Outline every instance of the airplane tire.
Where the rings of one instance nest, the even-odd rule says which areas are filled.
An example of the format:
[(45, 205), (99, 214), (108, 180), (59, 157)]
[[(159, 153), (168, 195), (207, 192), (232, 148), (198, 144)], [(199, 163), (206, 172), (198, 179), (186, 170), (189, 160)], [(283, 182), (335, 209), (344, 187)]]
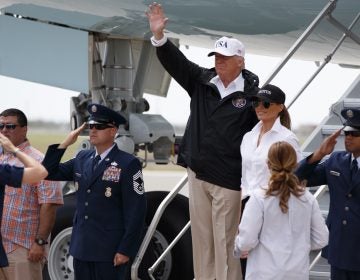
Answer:
[[(189, 220), (188, 198), (181, 195), (178, 195), (167, 207), (159, 223), (153, 239), (149, 246), (145, 254), (139, 273), (141, 279), (150, 279), (146, 269), (153, 265), (158, 256), (162, 253), (166, 246), (171, 243), (176, 236), (183, 228)], [(191, 233), (189, 228), (181, 238), (168, 255), (158, 266), (153, 275), (156, 280), (191, 280), (194, 278), (193, 273), (192, 250)], [(146, 222), (149, 226), (159, 204), (169, 192), (149, 192), (147, 195), (147, 213)]]
[(64, 205), (57, 210), (56, 222), (52, 231), (51, 236), (50, 248), (49, 253), (47, 267), (47, 273), (42, 273), (45, 274), (44, 280), (55, 280), (62, 279), (73, 280), (74, 276), (72, 262), (72, 258), (69, 253), (71, 233), (72, 231), (72, 224), (75, 208), (76, 200), (75, 193), (64, 196)]

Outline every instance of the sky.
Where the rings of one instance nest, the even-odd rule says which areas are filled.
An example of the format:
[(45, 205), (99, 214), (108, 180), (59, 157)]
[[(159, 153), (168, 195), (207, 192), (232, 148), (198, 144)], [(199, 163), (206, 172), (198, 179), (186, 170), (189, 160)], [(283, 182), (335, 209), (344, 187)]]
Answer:
[[(12, 107), (22, 109), (31, 121), (41, 120), (43, 121), (68, 122), (70, 118), (70, 98), (79, 94), (71, 91), (0, 76), (0, 95), (1, 101), (0, 110)], [(330, 106), (340, 98), (348, 87), (360, 73), (360, 69), (346, 69), (329, 63), (322, 71), (315, 80), (289, 110), (294, 128), (304, 125), (317, 125), (328, 114)], [(161, 114), (172, 124), (180, 126), (185, 124), (189, 113), (189, 98), (187, 94), (176, 82), (172, 81), (167, 97), (158, 97), (146, 94), (145, 98), (149, 101), (151, 114)], [(287, 95), (286, 105), (290, 102), (309, 78), (316, 70), (315, 62), (292, 60), (271, 83), (280, 87)], [(246, 68), (259, 76), (261, 86), (282, 58), (260, 56), (247, 53), (245, 57)], [(214, 67), (214, 57), (206, 57), (209, 50), (195, 47), (180, 48), (189, 59), (205, 67)]]

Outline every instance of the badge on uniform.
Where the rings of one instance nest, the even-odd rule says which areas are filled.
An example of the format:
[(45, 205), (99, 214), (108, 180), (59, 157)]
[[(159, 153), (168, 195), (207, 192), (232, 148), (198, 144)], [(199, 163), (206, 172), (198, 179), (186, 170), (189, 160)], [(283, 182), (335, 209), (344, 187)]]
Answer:
[(121, 172), (121, 168), (117, 167), (118, 164), (116, 162), (112, 162), (110, 166), (103, 172), (103, 175), (102, 180), (106, 181), (119, 182)]
[(111, 189), (112, 191), (111, 187), (107, 187), (105, 192), (105, 196), (107, 197), (111, 197), (112, 196)]
[(141, 195), (142, 194), (144, 194), (144, 183), (142, 173), (140, 170), (135, 174), (133, 176), (133, 187), (135, 192)]

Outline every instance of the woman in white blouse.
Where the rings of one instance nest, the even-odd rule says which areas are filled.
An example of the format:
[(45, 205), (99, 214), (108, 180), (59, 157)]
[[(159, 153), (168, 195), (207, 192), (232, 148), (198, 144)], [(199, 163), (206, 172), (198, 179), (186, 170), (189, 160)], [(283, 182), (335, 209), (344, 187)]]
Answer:
[(234, 257), (240, 257), (247, 256), (246, 280), (263, 280), (267, 279), (288, 280), (309, 280), (309, 251), (322, 248), (328, 243), (328, 231), (315, 197), (299, 183), (298, 178), (292, 173), (297, 165), (297, 156), (295, 150), (289, 143), (283, 141), (274, 143), (270, 148), (268, 154), (268, 167), (271, 174), (268, 186), (255, 190), (251, 196), (244, 211), (239, 228), (239, 232), (235, 240)]
[(241, 186), (243, 199), (251, 195), (254, 190), (267, 185), (270, 174), (266, 163), (269, 147), (274, 143), (278, 141), (285, 141), (291, 144), (295, 149), (297, 156), (297, 162), (302, 159), (301, 151), (297, 136), (291, 130), (291, 121), (290, 116), (285, 106), (285, 93), (279, 88), (273, 85), (269, 84), (259, 90), (253, 102), (253, 106), (259, 120), (258, 124), (250, 131), (244, 135), (240, 148), (242, 159), (242, 173)]

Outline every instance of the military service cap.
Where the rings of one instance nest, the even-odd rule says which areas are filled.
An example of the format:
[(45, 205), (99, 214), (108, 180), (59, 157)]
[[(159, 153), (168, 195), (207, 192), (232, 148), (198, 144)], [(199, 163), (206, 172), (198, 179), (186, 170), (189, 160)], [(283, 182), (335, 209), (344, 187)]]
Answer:
[(111, 124), (117, 127), (122, 124), (126, 124), (126, 119), (118, 113), (112, 110), (105, 106), (98, 104), (93, 103), (88, 105), (87, 109), (90, 115), (88, 122), (88, 124)]
[(345, 128), (344, 127), (344, 131), (359, 131), (360, 129), (360, 111), (359, 109), (351, 108), (352, 109), (346, 108), (348, 109), (343, 109), (341, 112), (341, 114), (346, 120), (344, 124)]

